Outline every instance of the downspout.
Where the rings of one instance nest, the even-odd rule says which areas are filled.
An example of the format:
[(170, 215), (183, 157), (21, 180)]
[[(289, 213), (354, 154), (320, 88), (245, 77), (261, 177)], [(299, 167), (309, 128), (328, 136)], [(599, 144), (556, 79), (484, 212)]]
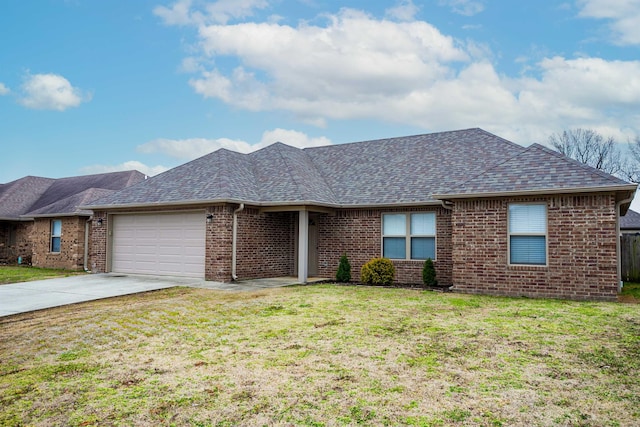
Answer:
[(90, 273), (92, 272), (88, 269), (88, 257), (89, 251), (88, 247), (89, 241), (89, 224), (92, 220), (93, 216), (89, 217), (85, 223), (84, 247), (84, 260), (83, 267), (85, 272)]
[(453, 203), (449, 201), (444, 200), (440, 200), (442, 207), (448, 210), (452, 210), (453, 208)]
[(621, 254), (620, 221), (620, 209), (621, 205), (631, 202), (634, 198), (634, 193), (628, 198), (620, 201), (616, 203), (616, 252), (617, 258), (616, 262), (617, 266), (617, 277), (619, 282), (618, 287), (618, 293), (622, 290), (623, 285), (621, 267)]
[(236, 273), (237, 273), (237, 267), (236, 269), (237, 261), (237, 214), (243, 211), (245, 207), (244, 203), (241, 203), (237, 209), (233, 211), (233, 221), (232, 244), (232, 280), (236, 281), (238, 277)]

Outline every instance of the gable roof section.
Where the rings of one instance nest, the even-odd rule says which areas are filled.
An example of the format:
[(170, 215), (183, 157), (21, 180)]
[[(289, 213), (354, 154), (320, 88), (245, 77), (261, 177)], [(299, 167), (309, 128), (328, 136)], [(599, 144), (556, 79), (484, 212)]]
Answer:
[(503, 160), (505, 156), (512, 156), (521, 152), (524, 148), (480, 129), (463, 130), (370, 141), (305, 149), (318, 170), (322, 171), (327, 183), (343, 205), (387, 205), (437, 202), (431, 195), (467, 178), (470, 171), (482, 170)]
[(608, 189), (625, 190), (635, 190), (635, 184), (630, 184), (613, 176), (575, 161), (563, 155), (538, 144), (533, 144), (522, 152), (491, 167), (460, 184), (451, 187), (435, 197), (442, 199), (450, 199), (470, 197), (487, 197), (497, 195), (542, 193), (583, 192)]
[(259, 205), (279, 205), (310, 204), (333, 207), (391, 205), (401, 203), (405, 204), (438, 203), (430, 194), (436, 189), (445, 188), (466, 177), (469, 170), (477, 170), (504, 160), (504, 155), (513, 155), (525, 151), (522, 147), (479, 129), (464, 130), (303, 149), (276, 143), (250, 154), (240, 154), (221, 149), (149, 179), (143, 183), (97, 201), (89, 207), (94, 208), (223, 202), (243, 202)]
[(640, 213), (629, 209), (624, 216), (620, 216), (620, 229), (640, 229)]
[(72, 177), (56, 179), (28, 176), (6, 184), (0, 185), (0, 219), (17, 221), (24, 220), (37, 216), (84, 215), (91, 215), (89, 211), (79, 209), (80, 205), (85, 204), (130, 185), (140, 182), (145, 179), (145, 175), (137, 171), (116, 172)]
[(19, 220), (21, 215), (28, 211), (35, 202), (39, 199), (55, 180), (53, 179), (31, 176), (27, 176), (0, 186), (0, 220)]
[(277, 143), (248, 154), (243, 154), (221, 149), (94, 202), (85, 208), (101, 209), (171, 205), (187, 205), (224, 202), (253, 204), (257, 206), (310, 205), (333, 207), (364, 207), (404, 205), (439, 204), (439, 199), (516, 193), (560, 191), (576, 192), (609, 189), (635, 191), (635, 186), (572, 160), (537, 144), (525, 148), (480, 129), (455, 131), (301, 149)]

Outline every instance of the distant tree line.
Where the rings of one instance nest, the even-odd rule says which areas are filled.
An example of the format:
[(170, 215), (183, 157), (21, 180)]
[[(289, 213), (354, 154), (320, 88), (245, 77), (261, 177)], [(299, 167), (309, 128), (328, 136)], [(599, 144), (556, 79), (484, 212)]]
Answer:
[(564, 131), (560, 133), (552, 134), (549, 138), (550, 145), (557, 151), (575, 160), (625, 180), (636, 183), (640, 182), (640, 137), (636, 137), (634, 141), (628, 141), (628, 153), (624, 153), (617, 141), (611, 137), (606, 138), (595, 130), (578, 128)]

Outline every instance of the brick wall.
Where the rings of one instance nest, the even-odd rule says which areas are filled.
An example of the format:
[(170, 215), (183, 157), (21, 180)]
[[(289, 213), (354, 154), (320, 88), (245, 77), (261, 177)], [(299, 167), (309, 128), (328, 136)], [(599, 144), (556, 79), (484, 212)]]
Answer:
[(86, 218), (82, 217), (62, 217), (57, 219), (62, 221), (60, 253), (53, 253), (50, 251), (51, 239), (51, 218), (39, 218), (35, 220), (31, 229), (30, 238), (33, 252), (32, 259), (32, 265), (45, 268), (56, 268), (74, 270), (79, 270), (83, 269), (84, 259), (84, 235)]
[[(93, 273), (103, 273), (107, 271), (107, 243), (108, 237), (107, 233), (108, 229), (108, 217), (105, 211), (95, 211), (90, 226), (89, 260), (88, 267)], [(100, 225), (98, 220), (102, 219), (102, 224)]]
[[(453, 278), (454, 290), (462, 292), (514, 296), (544, 297), (578, 299), (615, 300), (617, 296), (616, 217), (614, 195), (589, 194), (578, 196), (569, 196), (464, 200), (455, 202), (452, 219), (453, 231)], [(509, 266), (507, 210), (510, 202), (546, 202), (548, 210), (548, 266)]]
[[(334, 278), (338, 267), (340, 255), (347, 253), (351, 266), (352, 281), (359, 281), (361, 267), (371, 259), (382, 256), (382, 213), (399, 212), (436, 212), (436, 259), (434, 263), (439, 284), (448, 285), (452, 284), (451, 237), (451, 211), (438, 207), (425, 207), (423, 208), (391, 209), (380, 210), (376, 209), (360, 209), (338, 210), (335, 215), (323, 214), (318, 217), (319, 239), (319, 253), (318, 272), (321, 277)], [(403, 261), (393, 260), (396, 271), (395, 282), (406, 284), (422, 284), (422, 270), (424, 261), (414, 260)]]
[(238, 215), (237, 268), (237, 274), (240, 279), (290, 276), (294, 275), (295, 263), (295, 241), (298, 237), (295, 233), (295, 225), (297, 221), (297, 214), (292, 212), (259, 213), (257, 209), (246, 209)]
[(0, 263), (15, 264), (21, 256), (23, 264), (30, 264), (32, 256), (32, 245), (29, 237), (33, 224), (32, 220), (25, 222), (4, 222), (0, 223)]
[(215, 206), (207, 208), (207, 214), (213, 214), (211, 222), (206, 222), (206, 241), (205, 264), (205, 279), (215, 281), (223, 281), (227, 282), (231, 280), (232, 246), (233, 207), (228, 205), (223, 206)]

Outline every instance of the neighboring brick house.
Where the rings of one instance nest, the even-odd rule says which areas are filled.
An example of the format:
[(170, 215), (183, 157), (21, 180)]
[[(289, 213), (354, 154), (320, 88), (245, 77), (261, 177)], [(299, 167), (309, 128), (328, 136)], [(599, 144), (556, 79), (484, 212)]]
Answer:
[(89, 230), (88, 222), (93, 212), (78, 208), (82, 205), (144, 180), (145, 176), (137, 171), (119, 172), (54, 179), (28, 176), (6, 184), (0, 184), (0, 263), (7, 264), (23, 263), (41, 267), (77, 270), (85, 268), (85, 248), (88, 248)]
[(536, 144), (527, 149), (479, 129), (466, 130), (301, 149), (277, 143), (247, 155), (221, 149), (88, 205), (102, 222), (92, 221), (92, 262), (95, 271), (193, 276), (217, 281), (297, 275), (300, 282), (306, 282), (309, 276), (334, 277), (341, 254), (347, 253), (351, 263), (353, 280), (358, 281), (361, 266), (371, 258), (384, 256), (393, 260), (398, 283), (420, 283), (422, 264), (427, 257), (434, 259), (439, 282), (461, 292), (540, 297), (614, 300), (619, 286), (617, 227), (620, 213), (627, 210), (637, 186), (578, 163)]

